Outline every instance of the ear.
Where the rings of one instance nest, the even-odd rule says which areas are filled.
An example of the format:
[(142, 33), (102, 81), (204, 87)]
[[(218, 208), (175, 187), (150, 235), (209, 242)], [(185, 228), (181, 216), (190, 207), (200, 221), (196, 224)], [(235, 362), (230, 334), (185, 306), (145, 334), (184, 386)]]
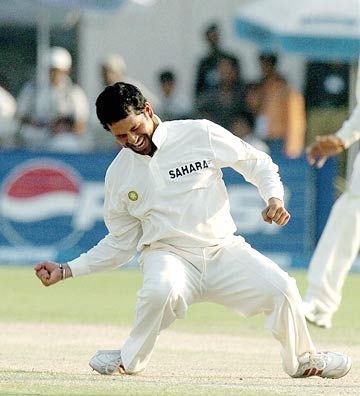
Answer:
[(145, 102), (145, 111), (149, 116), (152, 119), (154, 115), (154, 112), (149, 102)]

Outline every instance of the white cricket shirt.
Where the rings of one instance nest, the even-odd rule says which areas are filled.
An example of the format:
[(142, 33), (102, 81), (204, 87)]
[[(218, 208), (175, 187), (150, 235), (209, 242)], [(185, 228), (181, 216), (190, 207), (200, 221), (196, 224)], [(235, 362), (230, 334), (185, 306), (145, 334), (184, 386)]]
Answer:
[(272, 197), (283, 199), (283, 187), (278, 172), (278, 168), (267, 154), (256, 149), (218, 125), (206, 120), (180, 120), (160, 123), (152, 136), (157, 149), (153, 157), (140, 155), (128, 149), (121, 150), (108, 169), (105, 180), (105, 193), (104, 218), (109, 234), (95, 247), (69, 263), (74, 276), (84, 275), (92, 272), (115, 268), (129, 261), (137, 252), (157, 241), (179, 247), (203, 247), (217, 245), (233, 237), (236, 227), (230, 213), (228, 195), (223, 181), (221, 167), (232, 167), (248, 181), (256, 186), (265, 202)]
[(335, 135), (340, 138), (344, 143), (346, 148), (347, 148), (356, 141), (360, 139), (360, 104), (358, 104), (353, 111), (349, 119), (345, 121), (342, 127)]

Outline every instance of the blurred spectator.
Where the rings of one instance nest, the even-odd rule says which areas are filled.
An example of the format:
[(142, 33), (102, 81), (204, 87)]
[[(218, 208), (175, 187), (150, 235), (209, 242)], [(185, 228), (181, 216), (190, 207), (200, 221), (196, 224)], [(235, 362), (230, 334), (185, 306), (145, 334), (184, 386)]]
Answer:
[(171, 70), (164, 70), (159, 73), (158, 79), (160, 86), (160, 104), (158, 107), (157, 113), (163, 121), (167, 121), (177, 119), (184, 119), (192, 117), (193, 108), (189, 99), (185, 95), (181, 95), (177, 90), (177, 81), (175, 72)]
[(49, 89), (45, 86), (39, 88), (35, 81), (28, 82), (21, 91), (18, 98), (17, 116), (21, 125), (19, 133), (22, 144), (26, 147), (34, 149), (55, 149), (59, 151), (70, 151), (74, 152), (89, 150), (88, 142), (85, 136), (89, 114), (89, 107), (87, 98), (82, 88), (72, 82), (70, 75), (72, 60), (70, 53), (63, 47), (52, 47), (49, 52), (48, 65), (50, 74)]
[(260, 54), (259, 59), (262, 75), (262, 77), (260, 81), (252, 85), (247, 95), (247, 102), (252, 109), (256, 118), (254, 133), (261, 139), (265, 141), (268, 145), (272, 154), (275, 152), (281, 152), (289, 158), (297, 158), (303, 153), (304, 145), (306, 124), (305, 105), (303, 95), (298, 91), (292, 88), (282, 76), (276, 71), (277, 61), (277, 57), (272, 54)]
[(270, 154), (270, 150), (267, 144), (256, 136), (253, 131), (255, 124), (253, 115), (246, 111), (242, 111), (233, 122), (231, 130), (234, 135), (242, 139), (257, 149), (265, 152)]
[[(160, 102), (158, 97), (154, 94), (141, 82), (128, 75), (126, 63), (122, 56), (116, 53), (110, 53), (104, 58), (100, 64), (101, 85), (104, 87), (111, 85), (117, 82), (125, 82), (130, 83), (138, 87), (143, 93), (147, 100), (148, 100), (153, 104), (154, 108), (158, 107)], [(102, 151), (117, 150), (120, 148), (117, 142), (109, 132), (107, 134), (97, 119), (95, 109), (91, 115), (91, 137), (95, 150)]]
[(231, 131), (233, 123), (240, 113), (246, 110), (245, 93), (245, 85), (240, 76), (240, 66), (238, 60), (230, 56), (225, 55), (218, 59), (217, 68), (219, 79), (218, 83), (213, 87), (206, 89), (199, 97), (197, 103), (197, 112), (199, 118), (205, 118), (217, 123)]
[(101, 72), (102, 76), (103, 86), (111, 85), (117, 82), (125, 80), (125, 75), (126, 65), (124, 59), (120, 55), (116, 54), (109, 54), (103, 61), (101, 64)]
[(217, 65), (220, 58), (229, 57), (235, 58), (237, 57), (223, 50), (220, 45), (220, 27), (215, 23), (210, 24), (203, 33), (209, 49), (208, 54), (201, 58), (197, 66), (195, 86), (195, 97), (196, 99), (207, 90), (215, 87), (219, 82), (220, 77)]
[(15, 98), (5, 88), (0, 85), (0, 147), (10, 147), (14, 144), (15, 122), (15, 117), (17, 105)]
[(159, 101), (158, 97), (147, 88), (142, 82), (137, 80), (127, 74), (126, 65), (124, 59), (119, 54), (114, 53), (106, 56), (101, 65), (101, 70), (103, 82), (103, 86), (111, 85), (115, 83), (120, 81), (130, 83), (138, 87), (143, 93), (147, 100), (155, 107), (159, 105)]
[(253, 131), (256, 136), (266, 136), (266, 127), (262, 125), (264, 122), (264, 118), (261, 114), (261, 105), (262, 93), (261, 95), (262, 86), (261, 82), (257, 81), (247, 85), (247, 89), (245, 101), (246, 101), (246, 106), (249, 111), (252, 115), (254, 120)]
[(46, 149), (53, 152), (74, 153), (82, 153), (87, 152), (91, 150), (93, 146), (90, 141), (88, 136), (81, 135), (83, 134), (74, 133), (74, 119), (71, 117), (68, 118), (64, 117), (55, 121), (52, 126), (52, 134), (46, 146)]
[(328, 63), (322, 62), (309, 62), (306, 67), (305, 88), (305, 100), (307, 111), (307, 115), (308, 125), (306, 139), (308, 144), (313, 142), (316, 136), (331, 134), (335, 133), (341, 126), (348, 116), (349, 94), (349, 85), (350, 65), (345, 63), (337, 62)]

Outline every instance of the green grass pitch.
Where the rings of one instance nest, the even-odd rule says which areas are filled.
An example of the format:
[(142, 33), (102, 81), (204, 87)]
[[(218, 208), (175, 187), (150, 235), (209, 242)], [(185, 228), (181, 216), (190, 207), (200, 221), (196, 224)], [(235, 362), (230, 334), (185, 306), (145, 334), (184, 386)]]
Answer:
[[(70, 279), (48, 288), (43, 287), (30, 266), (0, 266), (0, 327), (4, 331), (0, 355), (0, 396), (52, 395), (57, 396), (63, 395), (96, 396), (104, 395), (151, 396), (222, 395), (300, 395), (305, 394), (332, 395), (325, 382), (310, 381), (311, 386), (303, 382), (293, 384), (292, 379), (286, 379), (278, 368), (279, 361), (275, 362), (278, 378), (274, 382), (260, 372), (260, 380), (254, 379), (254, 383), (230, 376), (226, 381), (221, 371), (211, 372), (211, 379), (207, 382), (205, 372), (198, 376), (184, 368), (183, 375), (169, 374), (159, 378), (155, 368), (143, 377), (103, 377), (87, 371), (83, 349), (92, 350), (92, 345), (83, 347), (74, 341), (73, 348), (62, 349), (67, 345), (69, 334), (55, 334), (59, 345), (43, 346), (41, 336), (36, 348), (36, 326), (57, 329), (56, 325), (63, 326), (105, 326), (131, 328), (133, 322), (136, 293), (143, 281), (139, 270), (121, 270), (75, 279)], [(272, 341), (272, 337), (263, 327), (263, 315), (245, 319), (222, 307), (214, 304), (199, 304), (190, 307), (187, 319), (174, 322), (169, 330), (172, 337), (194, 337), (197, 341), (207, 337), (221, 340), (232, 339), (255, 339)], [(358, 353), (360, 349), (360, 274), (352, 273), (346, 281), (341, 308), (334, 318), (334, 326), (330, 331), (309, 327), (315, 343), (344, 346), (345, 350)], [(158, 365), (172, 359), (172, 354), (177, 354), (176, 359), (189, 359), (194, 363), (202, 356), (211, 360), (216, 352), (206, 348), (200, 352), (196, 346), (194, 350), (167, 350), (166, 344), (154, 358)], [(18, 325), (35, 330), (29, 339), (29, 351), (26, 351), (26, 339), (22, 341), (21, 351), (16, 350), (16, 342), (6, 333), (6, 329), (16, 329)], [(21, 358), (30, 359), (38, 350), (45, 363), (47, 358), (55, 365), (50, 369), (32, 371), (25, 365), (22, 369)], [(342, 393), (335, 387), (334, 394), (360, 394), (360, 383), (354, 378), (351, 383), (343, 388)], [(61, 368), (64, 362), (56, 362), (56, 356), (50, 356), (57, 352), (75, 366), (72, 376)], [(291, 273), (296, 279), (302, 294), (306, 285), (306, 272), (299, 271)], [(94, 351), (106, 343), (100, 333), (98, 338), (95, 332)], [(229, 362), (238, 358), (229, 351), (224, 360)], [(261, 357), (263, 350), (258, 350), (260, 362), (266, 364), (266, 356)], [(309, 393), (313, 386), (318, 393)], [(241, 371), (241, 359), (237, 370)], [(76, 373), (77, 367), (83, 367), (80, 371)], [(4, 341), (8, 335), (10, 341)], [(340, 382), (333, 382), (332, 387)]]

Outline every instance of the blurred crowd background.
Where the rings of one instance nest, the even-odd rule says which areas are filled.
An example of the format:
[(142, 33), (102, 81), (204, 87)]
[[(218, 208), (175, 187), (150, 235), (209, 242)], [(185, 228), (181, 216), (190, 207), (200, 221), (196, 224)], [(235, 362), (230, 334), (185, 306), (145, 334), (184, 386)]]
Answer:
[[(283, 53), (261, 52), (256, 46), (237, 37), (234, 28), (234, 17), (242, 0), (205, 0), (190, 0), (174, 1), (161, 0), (145, 2), (126, 1), (110, 12), (98, 10), (61, 10), (45, 4), (40, 5), (43, 15), (47, 15), (47, 26), (40, 25), (37, 12), (31, 13), (22, 1), (4, 2), (0, 4), (0, 146), (4, 148), (21, 148), (62, 152), (84, 152), (118, 149), (111, 136), (99, 126), (95, 114), (94, 101), (104, 86), (120, 80), (130, 82), (140, 87), (163, 121), (178, 118), (207, 118), (218, 123), (257, 147), (271, 154), (275, 152), (291, 159), (300, 157), (306, 145), (315, 135), (335, 133), (349, 114), (350, 72), (352, 64), (341, 61), (310, 61), (301, 56)], [(39, 76), (39, 47), (44, 39), (39, 35), (44, 27), (48, 32), (45, 69), (49, 76)]]
[[(275, 44), (265, 50), (263, 31), (250, 29), (250, 38), (257, 38), (257, 44), (247, 40), (238, 33), (244, 27), (238, 18), (240, 7), (256, 5), (255, 19), (275, 15), (275, 26), (292, 29), (295, 25), (287, 16), (289, 10), (315, 7), (320, 13), (319, 21), (327, 26), (333, 23), (338, 27), (336, 34), (343, 34), (345, 26), (360, 37), (360, 16), (351, 11), (358, 0), (339, 0), (304, 0), (298, 4), (280, 0), (0, 0), (0, 262), (16, 263), (49, 259), (62, 262), (75, 257), (95, 244), (106, 233), (102, 219), (103, 180), (106, 168), (120, 148), (109, 132), (102, 129), (95, 114), (95, 100), (104, 87), (117, 81), (133, 83), (139, 87), (163, 121), (181, 118), (207, 118), (221, 125), (261, 150), (269, 153), (280, 168), (292, 221), (286, 228), (265, 227), (260, 215), (263, 205), (261, 198), (235, 175), (224, 170), (224, 176), (239, 233), (263, 252), (272, 253), (282, 265), (305, 266), (321, 233), (334, 200), (345, 187), (350, 155), (333, 158), (321, 171), (310, 168), (305, 159), (305, 147), (318, 135), (335, 133), (348, 117), (354, 104), (359, 43), (347, 39), (348, 46), (337, 40), (337, 50), (342, 56), (323, 57), (323, 44), (303, 47), (311, 56), (280, 49)], [(286, 15), (281, 17), (264, 10), (270, 1), (279, 5)], [(331, 8), (333, 13), (329, 18), (321, 12)], [(311, 26), (316, 18), (311, 14), (307, 21)], [(63, 193), (66, 189), (70, 200), (64, 202)], [(54, 184), (53, 172), (62, 176)], [(77, 186), (67, 191), (72, 182)]]

